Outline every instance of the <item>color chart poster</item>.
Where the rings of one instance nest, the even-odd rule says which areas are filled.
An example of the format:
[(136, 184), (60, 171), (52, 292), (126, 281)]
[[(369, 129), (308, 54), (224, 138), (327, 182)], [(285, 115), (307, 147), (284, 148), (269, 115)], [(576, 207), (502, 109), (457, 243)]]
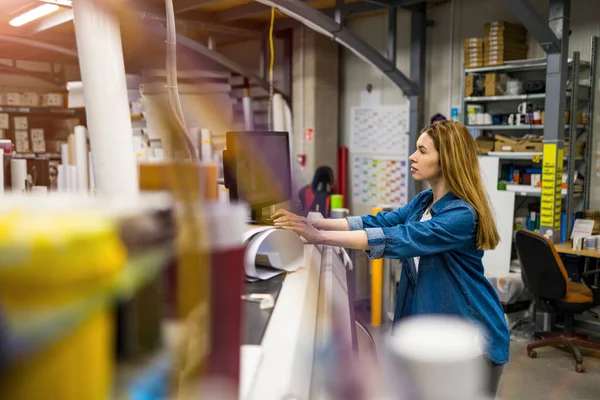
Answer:
[(399, 207), (407, 204), (408, 196), (408, 160), (404, 159), (379, 157), (366, 155), (356, 155), (352, 157), (352, 180), (353, 204), (371, 205), (372, 206), (380, 204), (392, 205)]
[(409, 108), (408, 104), (397, 106), (357, 107), (352, 108), (351, 121), (351, 141), (350, 150), (352, 153), (375, 154), (384, 154), (396, 157), (408, 157), (409, 135)]

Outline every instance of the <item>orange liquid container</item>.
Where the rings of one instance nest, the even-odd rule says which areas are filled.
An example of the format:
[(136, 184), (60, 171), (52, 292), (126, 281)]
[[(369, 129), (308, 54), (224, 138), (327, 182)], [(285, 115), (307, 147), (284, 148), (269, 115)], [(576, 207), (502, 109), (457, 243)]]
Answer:
[[(114, 365), (113, 356), (113, 319), (109, 302), (98, 300), (111, 289), (126, 260), (126, 252), (112, 223), (104, 218), (88, 214), (75, 215), (25, 214), (13, 213), (0, 217), (0, 253), (6, 256), (0, 259), (0, 304), (9, 321), (40, 321), (39, 316), (47, 317), (34, 332), (49, 342), (37, 347), (31, 353), (14, 361), (0, 372), (0, 399), (25, 400), (52, 398), (64, 400), (104, 400), (110, 398)], [(77, 306), (82, 306), (79, 313), (65, 312)], [(66, 315), (70, 317), (65, 320), (57, 318)], [(60, 332), (54, 337), (47, 333)]]

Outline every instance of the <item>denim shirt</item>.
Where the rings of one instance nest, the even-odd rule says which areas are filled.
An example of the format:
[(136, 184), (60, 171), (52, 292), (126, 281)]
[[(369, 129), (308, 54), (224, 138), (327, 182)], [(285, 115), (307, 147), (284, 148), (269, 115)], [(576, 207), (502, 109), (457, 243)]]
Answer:
[[(500, 301), (494, 289), (485, 276), (482, 261), (483, 252), (477, 248), (477, 214), (468, 203), (448, 192), (430, 208), (432, 219), (420, 222), (425, 211), (434, 199), (430, 189), (419, 194), (406, 206), (391, 212), (381, 212), (374, 216), (348, 217), (348, 222), (351, 230), (365, 229), (368, 237), (370, 258), (384, 258), (403, 259), (402, 272), (398, 290), (394, 321), (413, 315), (426, 314), (443, 314), (465, 317), (483, 331), (485, 340), (484, 352), (489, 360), (497, 365), (507, 363), (509, 356), (510, 336)], [(416, 256), (420, 257), (418, 275), (413, 260)]]

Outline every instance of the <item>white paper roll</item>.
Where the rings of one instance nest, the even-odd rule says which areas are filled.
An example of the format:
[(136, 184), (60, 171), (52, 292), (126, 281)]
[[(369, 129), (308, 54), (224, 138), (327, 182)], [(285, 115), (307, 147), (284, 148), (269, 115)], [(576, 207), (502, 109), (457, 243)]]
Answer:
[(252, 101), (251, 97), (243, 97), (242, 100), (244, 120), (246, 130), (253, 131), (255, 126), (254, 123), (254, 114), (252, 106)]
[(57, 166), (57, 188), (58, 192), (64, 192), (68, 191), (68, 185), (67, 166), (61, 164)]
[(78, 179), (77, 166), (73, 165), (70, 165), (67, 167), (68, 171), (68, 188), (69, 192), (76, 192), (78, 189)]
[(88, 160), (87, 137), (87, 129), (83, 126), (75, 126), (75, 163), (77, 167), (77, 188), (82, 191), (89, 191)]
[(164, 160), (164, 149), (160, 148), (154, 148), (153, 151), (153, 159), (156, 161), (160, 161)]
[(69, 151), (68, 144), (66, 143), (62, 144), (61, 145), (61, 164), (67, 166), (65, 165), (69, 165)]
[(13, 192), (22, 193), (26, 191), (27, 169), (27, 161), (23, 159), (12, 159), (11, 162), (11, 187)]
[(212, 142), (210, 130), (206, 129), (201, 129), (201, 146), (202, 162), (210, 162), (212, 159)]
[(285, 118), (285, 101), (281, 95), (282, 94), (276, 94), (273, 96), (272, 107), (272, 116), (273, 122), (272, 127), (274, 131), (285, 131), (286, 127)]
[(229, 190), (223, 185), (219, 184), (218, 187), (218, 201), (222, 203), (230, 203)]
[(88, 152), (88, 162), (89, 182), (89, 187), (91, 192), (95, 192), (95, 181), (93, 165), (92, 158), (92, 151)]
[(0, 149), (0, 196), (4, 194), (4, 149)]
[(199, 152), (200, 154), (201, 146), (201, 129), (196, 127), (191, 127), (190, 129), (189, 127), (189, 132), (190, 138), (198, 153)]

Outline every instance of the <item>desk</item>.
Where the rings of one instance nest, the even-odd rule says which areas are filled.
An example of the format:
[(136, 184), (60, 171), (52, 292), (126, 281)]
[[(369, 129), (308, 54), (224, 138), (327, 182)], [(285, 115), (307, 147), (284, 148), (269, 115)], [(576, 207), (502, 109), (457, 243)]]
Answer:
[(596, 258), (596, 259), (600, 258), (600, 252), (593, 250), (572, 250), (572, 244), (567, 242), (568, 243), (561, 243), (554, 246), (558, 253), (564, 254), (577, 255), (585, 257)]

